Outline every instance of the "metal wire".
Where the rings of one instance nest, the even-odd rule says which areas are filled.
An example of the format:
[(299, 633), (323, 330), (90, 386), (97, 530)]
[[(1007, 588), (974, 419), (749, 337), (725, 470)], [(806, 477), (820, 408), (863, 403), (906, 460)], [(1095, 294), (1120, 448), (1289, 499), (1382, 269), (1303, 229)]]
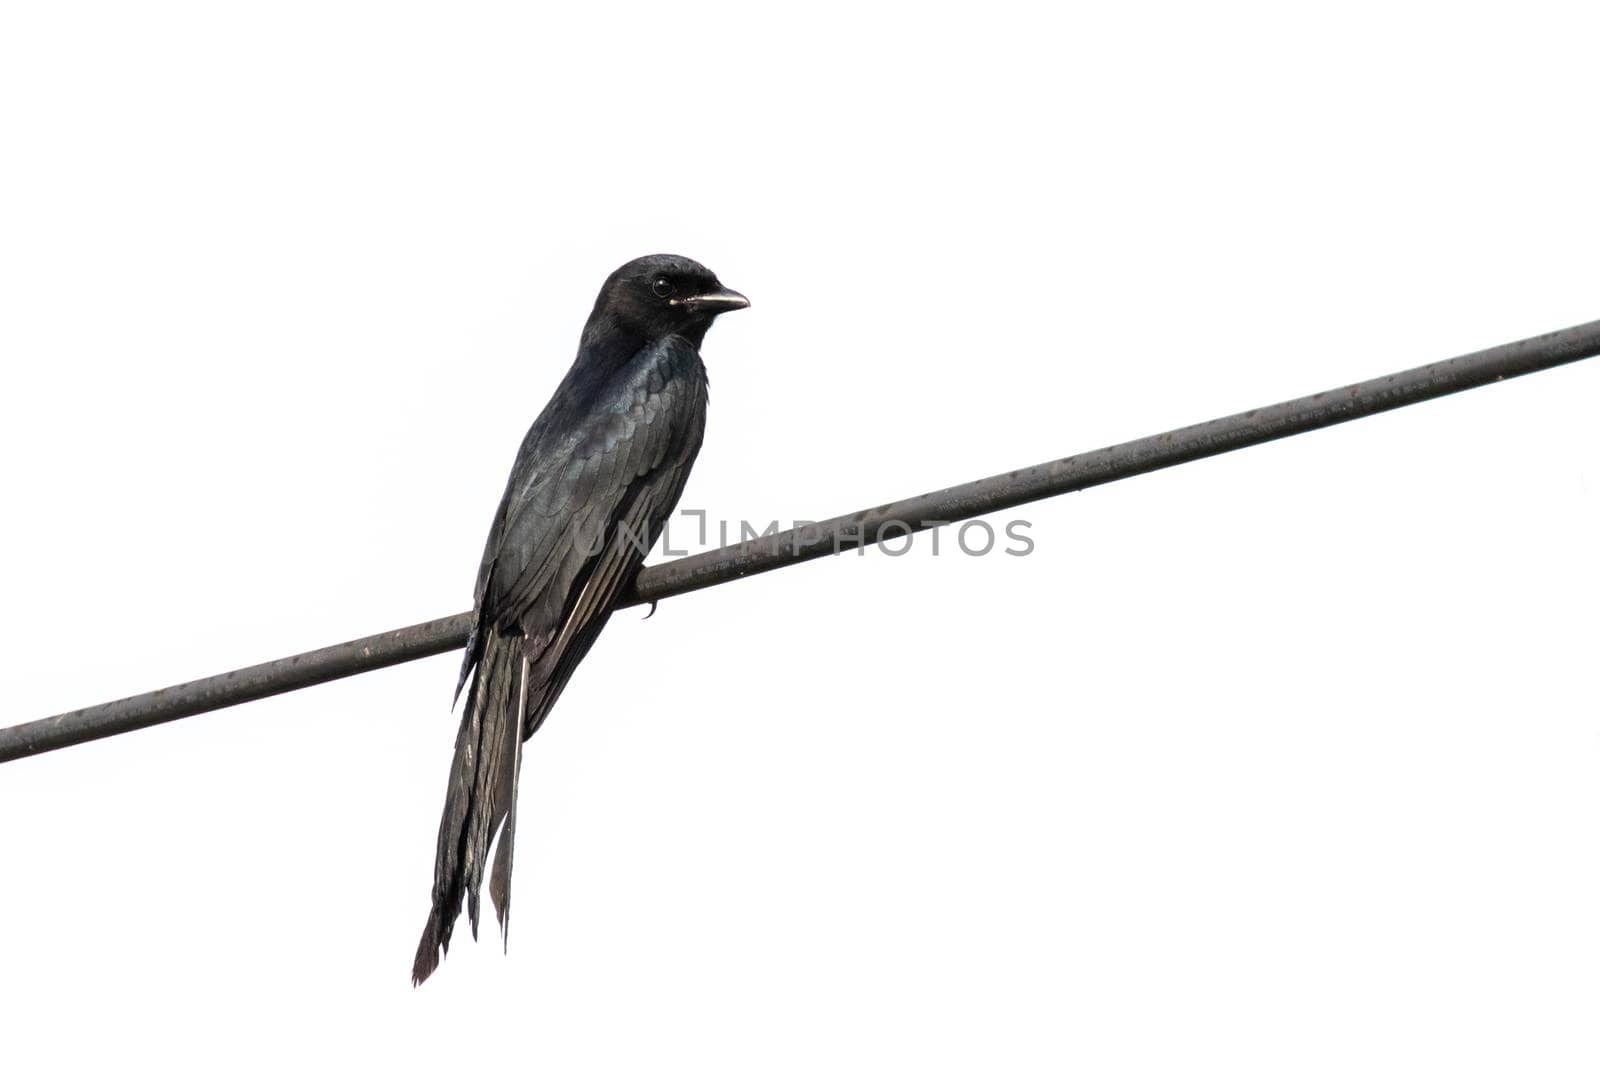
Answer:
[[(1599, 355), (1600, 320), (1335, 389), (905, 499), (643, 569), (624, 605), (647, 603), (984, 514), (1309, 431)], [(470, 613), (459, 614), (178, 685), (0, 729), (0, 763), (390, 666), (463, 647), (470, 628)]]

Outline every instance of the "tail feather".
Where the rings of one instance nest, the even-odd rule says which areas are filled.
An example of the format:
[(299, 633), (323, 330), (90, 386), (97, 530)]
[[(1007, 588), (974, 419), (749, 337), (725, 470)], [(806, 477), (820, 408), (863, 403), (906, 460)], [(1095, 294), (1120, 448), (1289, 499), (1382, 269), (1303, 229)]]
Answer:
[[(438, 837), (432, 905), (414, 960), (412, 979), (415, 986), (430, 976), (446, 952), (465, 895), (473, 937), (477, 937), (480, 887), (490, 842), (515, 802), (515, 783), (519, 768), (526, 676), (522, 637), (488, 633), (462, 716)], [(504, 853), (506, 888), (490, 888), (503, 923), (509, 882), (509, 846), (503, 840), (496, 858), (497, 877)]]
[(524, 725), (527, 720), (529, 696), (529, 661), (525, 655), (520, 660), (519, 682), (517, 688), (517, 710), (514, 719), (514, 731), (510, 736), (515, 739), (512, 770), (509, 776), (509, 795), (504, 804), (505, 820), (496, 849), (490, 883), (490, 896), (495, 908), (497, 921), (501, 931), (503, 948), (508, 945), (509, 925), (510, 881), (512, 868), (517, 815), (517, 799)]
[(520, 684), (519, 656), (513, 650), (521, 648), (519, 641), (509, 643), (513, 648), (498, 650), (495, 678), (483, 723), (472, 790), (473, 801), (466, 823), (461, 847), (463, 861), (462, 880), (466, 893), (471, 932), (475, 941), (478, 937), (480, 913), (480, 887), (486, 868), (489, 846), (509, 809), (520, 741), (515, 728), (517, 689)]

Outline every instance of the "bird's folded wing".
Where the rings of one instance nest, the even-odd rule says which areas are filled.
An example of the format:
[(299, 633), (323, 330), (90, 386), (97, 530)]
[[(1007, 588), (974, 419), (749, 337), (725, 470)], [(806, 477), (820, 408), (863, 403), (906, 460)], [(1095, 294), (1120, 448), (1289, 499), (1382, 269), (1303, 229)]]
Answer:
[(527, 477), (508, 494), (507, 513), (479, 611), (481, 622), (504, 631), (519, 631), (528, 637), (534, 657), (556, 639), (591, 585), (590, 577), (600, 576), (588, 598), (607, 608), (621, 590), (614, 586), (644, 554), (676, 499), (699, 441), (691, 439), (696, 420), (679, 407), (696, 404), (693, 381), (652, 376), (619, 403), (593, 414), (566, 438), (534, 459)]
[(530, 737), (543, 721), (579, 661), (583, 658), (618, 598), (625, 592), (642, 562), (643, 552), (658, 536), (682, 490), (689, 468), (684, 463), (679, 469), (658, 471), (660, 477), (640, 480), (623, 513), (613, 522), (613, 529), (629, 530), (633, 533), (607, 538), (559, 630), (534, 663), (535, 690), (532, 694), (524, 725), (524, 738)]

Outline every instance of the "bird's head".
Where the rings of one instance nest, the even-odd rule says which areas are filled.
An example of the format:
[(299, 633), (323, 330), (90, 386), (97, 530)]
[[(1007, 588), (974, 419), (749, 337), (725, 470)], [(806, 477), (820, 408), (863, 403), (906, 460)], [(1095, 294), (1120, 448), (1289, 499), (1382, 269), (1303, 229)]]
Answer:
[(750, 306), (744, 295), (722, 286), (714, 273), (696, 261), (679, 255), (660, 254), (642, 257), (625, 264), (610, 275), (602, 287), (590, 320), (591, 328), (599, 326), (653, 338), (676, 333), (698, 344), (717, 315)]

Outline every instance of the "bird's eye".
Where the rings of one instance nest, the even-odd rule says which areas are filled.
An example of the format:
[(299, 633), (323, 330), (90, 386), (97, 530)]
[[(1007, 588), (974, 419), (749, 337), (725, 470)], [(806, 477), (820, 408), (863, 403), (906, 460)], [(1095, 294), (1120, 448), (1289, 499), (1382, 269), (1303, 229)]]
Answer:
[(664, 277), (657, 277), (652, 283), (651, 288), (655, 295), (661, 298), (666, 298), (671, 296), (675, 291), (675, 286), (670, 280)]

